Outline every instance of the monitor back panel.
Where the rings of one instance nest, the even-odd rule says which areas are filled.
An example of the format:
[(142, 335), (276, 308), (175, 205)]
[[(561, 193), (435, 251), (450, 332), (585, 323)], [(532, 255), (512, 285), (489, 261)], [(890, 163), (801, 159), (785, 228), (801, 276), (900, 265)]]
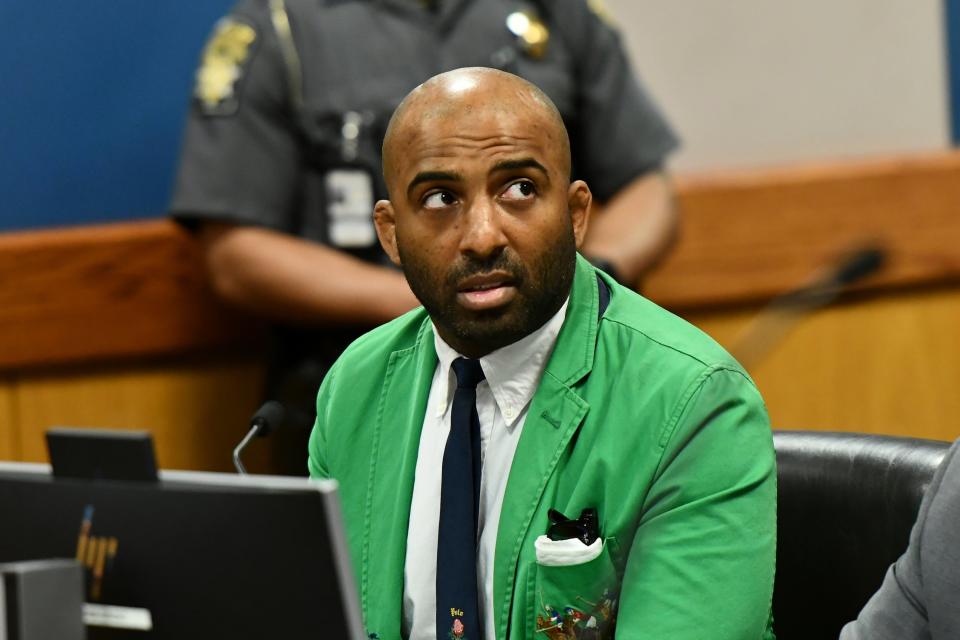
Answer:
[(136, 632), (91, 627), (89, 640), (112, 638), (259, 638), (310, 639), (350, 637), (323, 496), (313, 491), (257, 490), (165, 482), (154, 484), (54, 479), (46, 475), (0, 474), (0, 562), (78, 556), (86, 566), (86, 601), (149, 609), (154, 629)]

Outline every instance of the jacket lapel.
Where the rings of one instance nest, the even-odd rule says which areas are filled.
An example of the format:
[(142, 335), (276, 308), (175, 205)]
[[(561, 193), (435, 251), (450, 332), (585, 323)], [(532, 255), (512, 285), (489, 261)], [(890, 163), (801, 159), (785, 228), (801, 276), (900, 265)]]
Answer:
[(384, 638), (400, 637), (402, 613), (405, 556), (410, 506), (420, 437), (432, 378), (437, 360), (429, 319), (425, 320), (413, 347), (391, 353), (377, 410), (366, 505), (362, 571), (360, 578), (364, 617), (368, 633)]
[(566, 318), (537, 391), (531, 403), (513, 461), (505, 493), (498, 531), (495, 558), (494, 581), (494, 604), (498, 638), (506, 635), (521, 546), (555, 467), (568, 443), (588, 412), (589, 405), (570, 388), (592, 368), (598, 326), (598, 293), (594, 269), (578, 254), (576, 271)]

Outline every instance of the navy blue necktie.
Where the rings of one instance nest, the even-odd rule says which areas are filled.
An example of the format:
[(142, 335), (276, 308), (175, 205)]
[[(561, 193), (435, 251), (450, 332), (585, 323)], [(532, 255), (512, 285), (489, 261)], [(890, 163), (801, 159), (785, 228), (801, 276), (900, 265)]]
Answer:
[(436, 591), (437, 613), (437, 640), (482, 640), (482, 626), (479, 617), (477, 575), (477, 537), (479, 497), (481, 471), (480, 452), (480, 428), (476, 405), (476, 385), (485, 378), (479, 360), (458, 358), (451, 364), (458, 381), (451, 413), (451, 428), (445, 447), (442, 468), (441, 501), (438, 538)]

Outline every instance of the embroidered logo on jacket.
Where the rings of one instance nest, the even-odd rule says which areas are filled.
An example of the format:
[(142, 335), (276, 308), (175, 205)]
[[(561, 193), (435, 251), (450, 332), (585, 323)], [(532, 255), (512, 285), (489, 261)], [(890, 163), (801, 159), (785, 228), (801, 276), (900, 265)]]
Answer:
[(600, 640), (613, 637), (616, 623), (616, 611), (617, 599), (610, 590), (605, 590), (599, 602), (592, 602), (580, 596), (575, 597), (580, 604), (576, 607), (567, 605), (561, 614), (553, 605), (541, 603), (545, 613), (538, 613), (536, 620), (536, 633), (551, 640)]

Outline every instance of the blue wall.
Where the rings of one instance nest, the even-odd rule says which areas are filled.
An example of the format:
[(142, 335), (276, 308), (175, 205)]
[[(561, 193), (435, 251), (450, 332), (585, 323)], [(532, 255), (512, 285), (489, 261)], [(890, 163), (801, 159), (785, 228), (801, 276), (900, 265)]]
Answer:
[(234, 0), (191, 0), (148, 2), (49, 0), (2, 0), (0, 8), (0, 230), (105, 221), (163, 215), (169, 197), (194, 70), (204, 42), (214, 22), (229, 9)]
[(955, 145), (960, 144), (960, 0), (945, 0), (945, 19), (948, 53), (948, 82), (951, 111), (951, 120), (952, 140)]
[[(115, 0), (0, 0), (0, 231), (163, 215), (169, 198), (195, 66), (204, 41), (215, 21), (228, 10), (234, 0), (166, 0), (158, 2), (123, 2)], [(944, 0), (950, 74), (953, 139), (960, 144), (960, 0)]]

